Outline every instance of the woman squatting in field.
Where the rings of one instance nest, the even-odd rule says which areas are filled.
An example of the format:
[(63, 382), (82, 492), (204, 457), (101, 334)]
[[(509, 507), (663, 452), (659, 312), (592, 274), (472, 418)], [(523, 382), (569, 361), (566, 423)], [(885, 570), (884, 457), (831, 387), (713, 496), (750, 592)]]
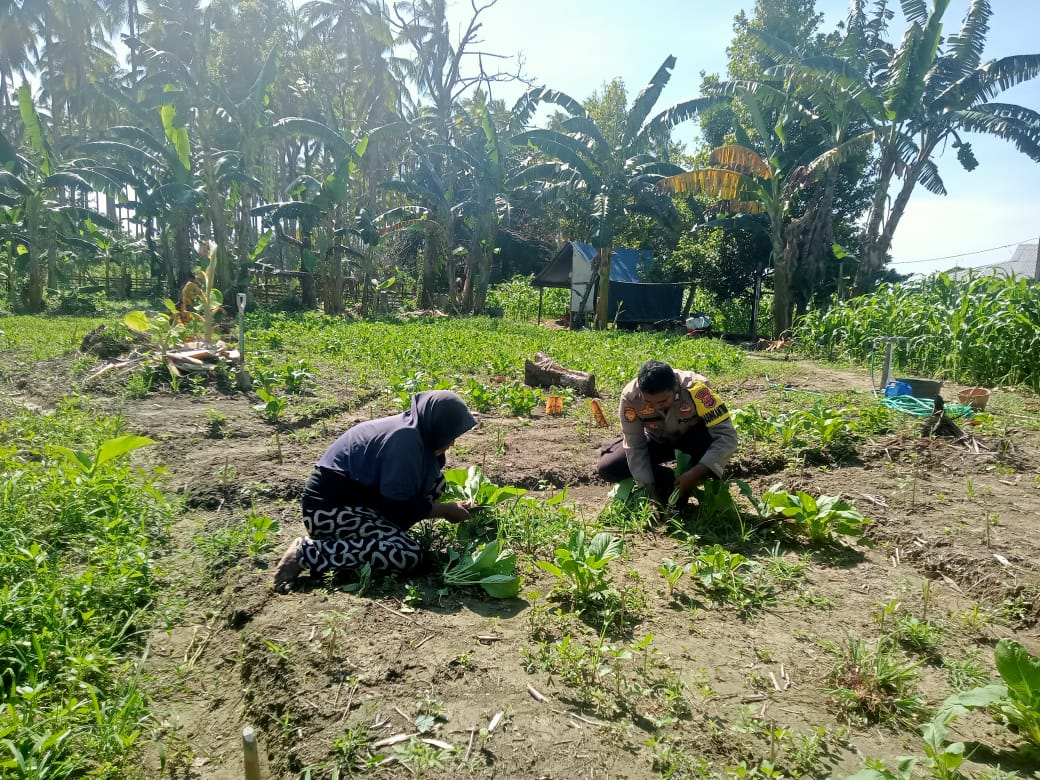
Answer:
[(406, 532), (423, 518), (437, 517), (458, 523), (470, 517), (466, 503), (437, 503), (446, 486), (442, 471), (446, 462), (445, 452), (457, 438), (477, 424), (461, 397), (449, 391), (427, 391), (413, 395), (410, 410), (397, 415), (359, 423), (342, 434), (320, 458), (306, 486), (302, 500), (303, 520), (307, 535), (295, 539), (283, 555), (275, 572), (275, 590), (286, 593), (305, 568), (315, 577), (333, 570), (356, 570), (368, 564), (374, 572), (407, 572), (416, 568), (423, 557), (423, 548)]

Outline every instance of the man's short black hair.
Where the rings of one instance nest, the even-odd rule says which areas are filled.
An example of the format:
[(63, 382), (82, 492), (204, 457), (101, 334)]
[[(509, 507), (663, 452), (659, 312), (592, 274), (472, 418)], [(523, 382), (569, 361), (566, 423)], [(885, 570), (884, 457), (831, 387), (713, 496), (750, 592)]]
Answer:
[(648, 360), (642, 365), (637, 376), (637, 384), (641, 392), (648, 395), (655, 395), (675, 388), (677, 380), (675, 373), (670, 364), (657, 360)]

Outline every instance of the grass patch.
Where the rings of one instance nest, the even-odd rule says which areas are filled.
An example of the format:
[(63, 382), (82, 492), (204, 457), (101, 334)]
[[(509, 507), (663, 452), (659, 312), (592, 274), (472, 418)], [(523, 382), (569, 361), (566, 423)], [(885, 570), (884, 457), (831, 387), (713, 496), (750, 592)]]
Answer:
[(149, 609), (157, 587), (152, 559), (173, 514), (170, 506), (150, 482), (120, 459), (105, 462), (89, 474), (73, 468), (50, 447), (60, 442), (90, 453), (121, 430), (119, 420), (95, 418), (75, 403), (65, 403), (49, 416), (8, 408), (0, 426), (0, 438), (8, 443), (0, 452), (0, 584), (0, 666), (3, 684), (0, 688), (0, 775), (38, 778), (115, 776), (139, 737), (146, 704), (136, 682), (141, 633), (150, 625)]

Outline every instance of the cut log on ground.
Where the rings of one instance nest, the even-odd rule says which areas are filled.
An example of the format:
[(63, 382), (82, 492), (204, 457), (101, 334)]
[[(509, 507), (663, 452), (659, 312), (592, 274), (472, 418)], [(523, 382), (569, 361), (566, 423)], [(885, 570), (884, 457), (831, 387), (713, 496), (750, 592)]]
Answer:
[(562, 387), (571, 388), (586, 396), (595, 396), (595, 375), (575, 370), (567, 369), (544, 353), (538, 352), (534, 361), (525, 360), (525, 383), (532, 387)]

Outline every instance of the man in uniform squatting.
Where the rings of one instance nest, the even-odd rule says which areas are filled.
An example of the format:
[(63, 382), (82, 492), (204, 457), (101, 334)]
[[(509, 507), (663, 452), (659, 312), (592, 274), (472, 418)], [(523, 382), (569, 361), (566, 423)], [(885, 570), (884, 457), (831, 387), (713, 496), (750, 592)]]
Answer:
[[(614, 484), (630, 477), (659, 503), (666, 505), (676, 486), (680, 489), (680, 505), (684, 502), (696, 485), (708, 478), (721, 478), (725, 467), (737, 447), (737, 434), (725, 404), (711, 389), (707, 378), (695, 372), (676, 370), (666, 363), (649, 359), (641, 368), (636, 378), (625, 387), (621, 394), (619, 414), (623, 436), (603, 445), (598, 466), (599, 477)], [(695, 465), (679, 475), (677, 485), (674, 470), (661, 464), (674, 460), (677, 449), (689, 455)]]

